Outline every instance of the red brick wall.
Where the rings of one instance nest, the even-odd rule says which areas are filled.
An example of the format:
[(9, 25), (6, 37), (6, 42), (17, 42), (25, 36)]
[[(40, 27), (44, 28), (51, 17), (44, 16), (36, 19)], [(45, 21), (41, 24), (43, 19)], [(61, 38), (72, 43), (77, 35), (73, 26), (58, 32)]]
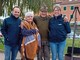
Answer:
[[(75, 5), (63, 5), (61, 6), (62, 12), (62, 13), (66, 15), (70, 21), (70, 16), (73, 12), (73, 10), (71, 10), (71, 6), (77, 6)], [(77, 16), (77, 20), (80, 21), (80, 16), (78, 12), (77, 11), (77, 15), (76, 16)], [(73, 16), (73, 19), (72, 19), (74, 22), (75, 17), (75, 13)], [(77, 5), (79, 8), (80, 11), (80, 4)], [(66, 6), (66, 10), (64, 10), (64, 6)]]
[[(75, 0), (70, 1), (68, 0), (56, 0), (56, 3), (59, 3), (61, 5), (62, 13), (66, 15), (70, 21), (70, 16), (73, 12), (73, 10), (71, 10), (71, 6), (75, 6), (73, 7), (78, 6), (79, 8), (80, 11), (80, 2), (79, 4), (80, 0), (75, 1)], [(80, 16), (77, 12), (77, 20), (80, 21)], [(66, 10), (64, 10), (64, 6), (66, 6)], [(74, 15), (73, 16), (73, 20), (72, 18), (73, 22), (75, 18), (74, 19)], [(62, 3), (61, 4), (61, 2), (62, 2)]]

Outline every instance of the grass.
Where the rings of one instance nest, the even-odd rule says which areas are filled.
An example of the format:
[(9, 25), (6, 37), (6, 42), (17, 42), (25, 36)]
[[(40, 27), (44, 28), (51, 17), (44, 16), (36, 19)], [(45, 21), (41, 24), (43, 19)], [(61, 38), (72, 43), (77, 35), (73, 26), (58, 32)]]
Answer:
[[(66, 55), (67, 51), (67, 48), (73, 45), (72, 44), (73, 39), (66, 39), (66, 44), (65, 51), (64, 51)], [(80, 49), (80, 39), (75, 39), (74, 47), (75, 45), (75, 47), (79, 47)], [(0, 50), (4, 50), (4, 46), (0, 41)], [(3, 39), (3, 38), (2, 37), (2, 39)]]
[[(66, 45), (64, 53), (65, 51), (65, 55), (67, 53), (67, 49), (68, 47), (72, 47), (72, 45), (73, 39), (66, 39)], [(80, 39), (75, 39), (74, 47), (75, 45), (75, 47), (79, 47), (80, 49)]]
[(0, 50), (4, 50), (4, 46), (1, 42), (0, 45)]
[(4, 42), (2, 41), (4, 40), (2, 36), (0, 39), (0, 49), (1, 51), (4, 50), (4, 46), (2, 42)]

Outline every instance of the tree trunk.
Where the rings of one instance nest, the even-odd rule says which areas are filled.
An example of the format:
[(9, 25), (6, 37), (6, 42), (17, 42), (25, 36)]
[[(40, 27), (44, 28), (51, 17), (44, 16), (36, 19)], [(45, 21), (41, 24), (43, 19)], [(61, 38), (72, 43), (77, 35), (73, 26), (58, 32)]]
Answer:
[(2, 8), (3, 0), (0, 0), (0, 16), (2, 16), (2, 12), (3, 6)]

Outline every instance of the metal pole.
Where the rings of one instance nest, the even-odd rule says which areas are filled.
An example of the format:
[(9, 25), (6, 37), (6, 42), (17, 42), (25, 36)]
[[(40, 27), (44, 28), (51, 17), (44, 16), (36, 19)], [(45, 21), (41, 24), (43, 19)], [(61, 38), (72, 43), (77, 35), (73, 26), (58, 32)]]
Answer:
[(76, 6), (74, 10), (76, 11), (74, 11), (75, 15), (75, 19), (74, 26), (74, 32), (72, 45), (72, 49), (71, 60), (75, 59), (73, 57), (74, 52), (73, 54), (74, 50), (74, 46), (75, 38), (76, 27), (77, 15), (77, 9)]

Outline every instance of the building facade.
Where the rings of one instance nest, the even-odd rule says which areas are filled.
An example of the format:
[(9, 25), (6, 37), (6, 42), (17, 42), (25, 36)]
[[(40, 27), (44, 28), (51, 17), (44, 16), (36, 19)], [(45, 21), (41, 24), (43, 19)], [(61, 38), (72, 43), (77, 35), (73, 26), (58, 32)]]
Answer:
[[(68, 18), (70, 20), (71, 19), (71, 22), (74, 22), (75, 20), (77, 20), (78, 22), (80, 22), (80, 13), (79, 12), (80, 12), (80, 0), (56, 0), (56, 4), (60, 4), (61, 5), (62, 13), (63, 13), (63, 15), (66, 15)], [(76, 15), (77, 19), (75, 19), (75, 15)], [(75, 11), (77, 11), (77, 13), (75, 14)], [(73, 11), (74, 11), (74, 14), (73, 14)], [(72, 18), (72, 19), (71, 18)]]

